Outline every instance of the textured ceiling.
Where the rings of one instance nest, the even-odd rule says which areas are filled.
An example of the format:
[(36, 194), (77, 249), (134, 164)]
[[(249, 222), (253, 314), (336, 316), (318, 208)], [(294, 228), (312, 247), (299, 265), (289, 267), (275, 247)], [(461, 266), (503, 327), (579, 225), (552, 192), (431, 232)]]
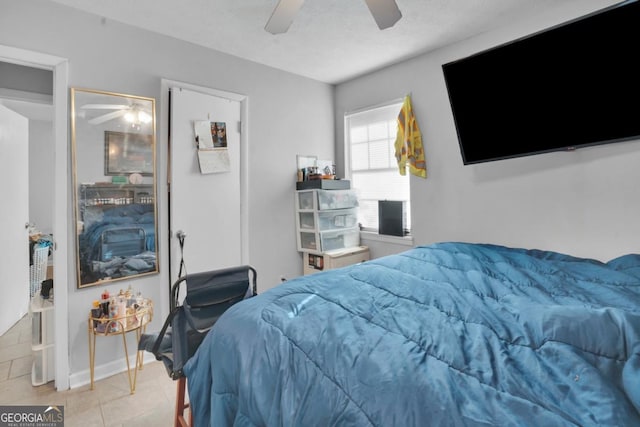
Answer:
[[(272, 35), (263, 29), (278, 0), (51, 0), (113, 20), (143, 28), (327, 83), (338, 83), (393, 63), (532, 16), (551, 13), (569, 5), (578, 8), (587, 3), (583, 0), (396, 0), (403, 16), (394, 27), (380, 31), (363, 0), (308, 0), (304, 2), (288, 32), (284, 34)], [(602, 7), (615, 2), (610, 0), (589, 0)]]

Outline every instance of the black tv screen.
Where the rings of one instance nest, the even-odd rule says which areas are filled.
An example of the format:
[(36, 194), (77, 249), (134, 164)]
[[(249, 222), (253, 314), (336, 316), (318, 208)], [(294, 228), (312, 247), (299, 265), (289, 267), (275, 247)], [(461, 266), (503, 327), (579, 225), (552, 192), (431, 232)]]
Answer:
[(640, 28), (640, 1), (627, 1), (586, 16), (518, 40), (442, 65), (464, 164), (471, 164), (561, 150), (571, 150), (581, 147), (640, 138)]

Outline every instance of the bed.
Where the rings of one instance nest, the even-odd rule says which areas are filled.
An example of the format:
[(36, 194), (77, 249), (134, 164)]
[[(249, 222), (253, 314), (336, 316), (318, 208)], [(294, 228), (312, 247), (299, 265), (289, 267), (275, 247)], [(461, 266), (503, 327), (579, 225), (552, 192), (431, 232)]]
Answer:
[(155, 270), (156, 261), (155, 250), (155, 219), (154, 206), (150, 204), (130, 204), (99, 211), (95, 218), (85, 215), (85, 230), (79, 237), (80, 259), (83, 274), (91, 276), (89, 281), (98, 280), (105, 277), (116, 278)]
[(219, 320), (185, 368), (195, 426), (206, 426), (522, 426), (623, 426), (640, 425), (640, 255), (628, 254), (607, 263), (546, 251), (452, 242), (420, 247), (353, 266), (297, 278), (230, 308)]

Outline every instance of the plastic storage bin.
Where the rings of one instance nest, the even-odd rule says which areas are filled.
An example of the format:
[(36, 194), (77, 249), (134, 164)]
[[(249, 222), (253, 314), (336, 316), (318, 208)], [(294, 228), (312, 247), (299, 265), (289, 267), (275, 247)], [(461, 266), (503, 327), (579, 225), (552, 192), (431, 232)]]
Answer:
[(44, 299), (38, 295), (32, 298), (30, 304), (30, 311), (32, 326), (32, 345), (31, 345), (33, 357), (32, 372), (32, 385), (36, 386), (44, 384), (54, 379), (54, 306), (52, 299)]
[(54, 346), (47, 346), (33, 351), (32, 380), (32, 385), (35, 386), (42, 385), (54, 379)]
[(298, 213), (299, 226), (300, 230), (311, 230), (324, 231), (338, 229), (350, 228), (358, 226), (357, 209), (355, 208), (348, 209), (330, 210), (325, 211), (303, 212)]
[(340, 230), (320, 231), (299, 231), (298, 236), (298, 250), (302, 252), (321, 253), (328, 251), (353, 247), (359, 246), (360, 242), (360, 235), (359, 227), (353, 227)]
[(342, 209), (354, 208), (358, 206), (358, 200), (355, 190), (325, 190), (316, 189), (312, 190), (301, 190), (296, 192), (297, 198), (297, 210), (319, 210)]

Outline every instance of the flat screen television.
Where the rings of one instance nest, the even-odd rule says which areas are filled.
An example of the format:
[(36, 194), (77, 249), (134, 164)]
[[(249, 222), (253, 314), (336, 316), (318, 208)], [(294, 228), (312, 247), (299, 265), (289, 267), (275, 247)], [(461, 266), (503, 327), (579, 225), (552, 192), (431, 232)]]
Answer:
[(640, 1), (626, 1), (594, 13), (512, 42), (442, 65), (464, 165), (562, 150), (572, 150), (582, 147), (640, 138)]

